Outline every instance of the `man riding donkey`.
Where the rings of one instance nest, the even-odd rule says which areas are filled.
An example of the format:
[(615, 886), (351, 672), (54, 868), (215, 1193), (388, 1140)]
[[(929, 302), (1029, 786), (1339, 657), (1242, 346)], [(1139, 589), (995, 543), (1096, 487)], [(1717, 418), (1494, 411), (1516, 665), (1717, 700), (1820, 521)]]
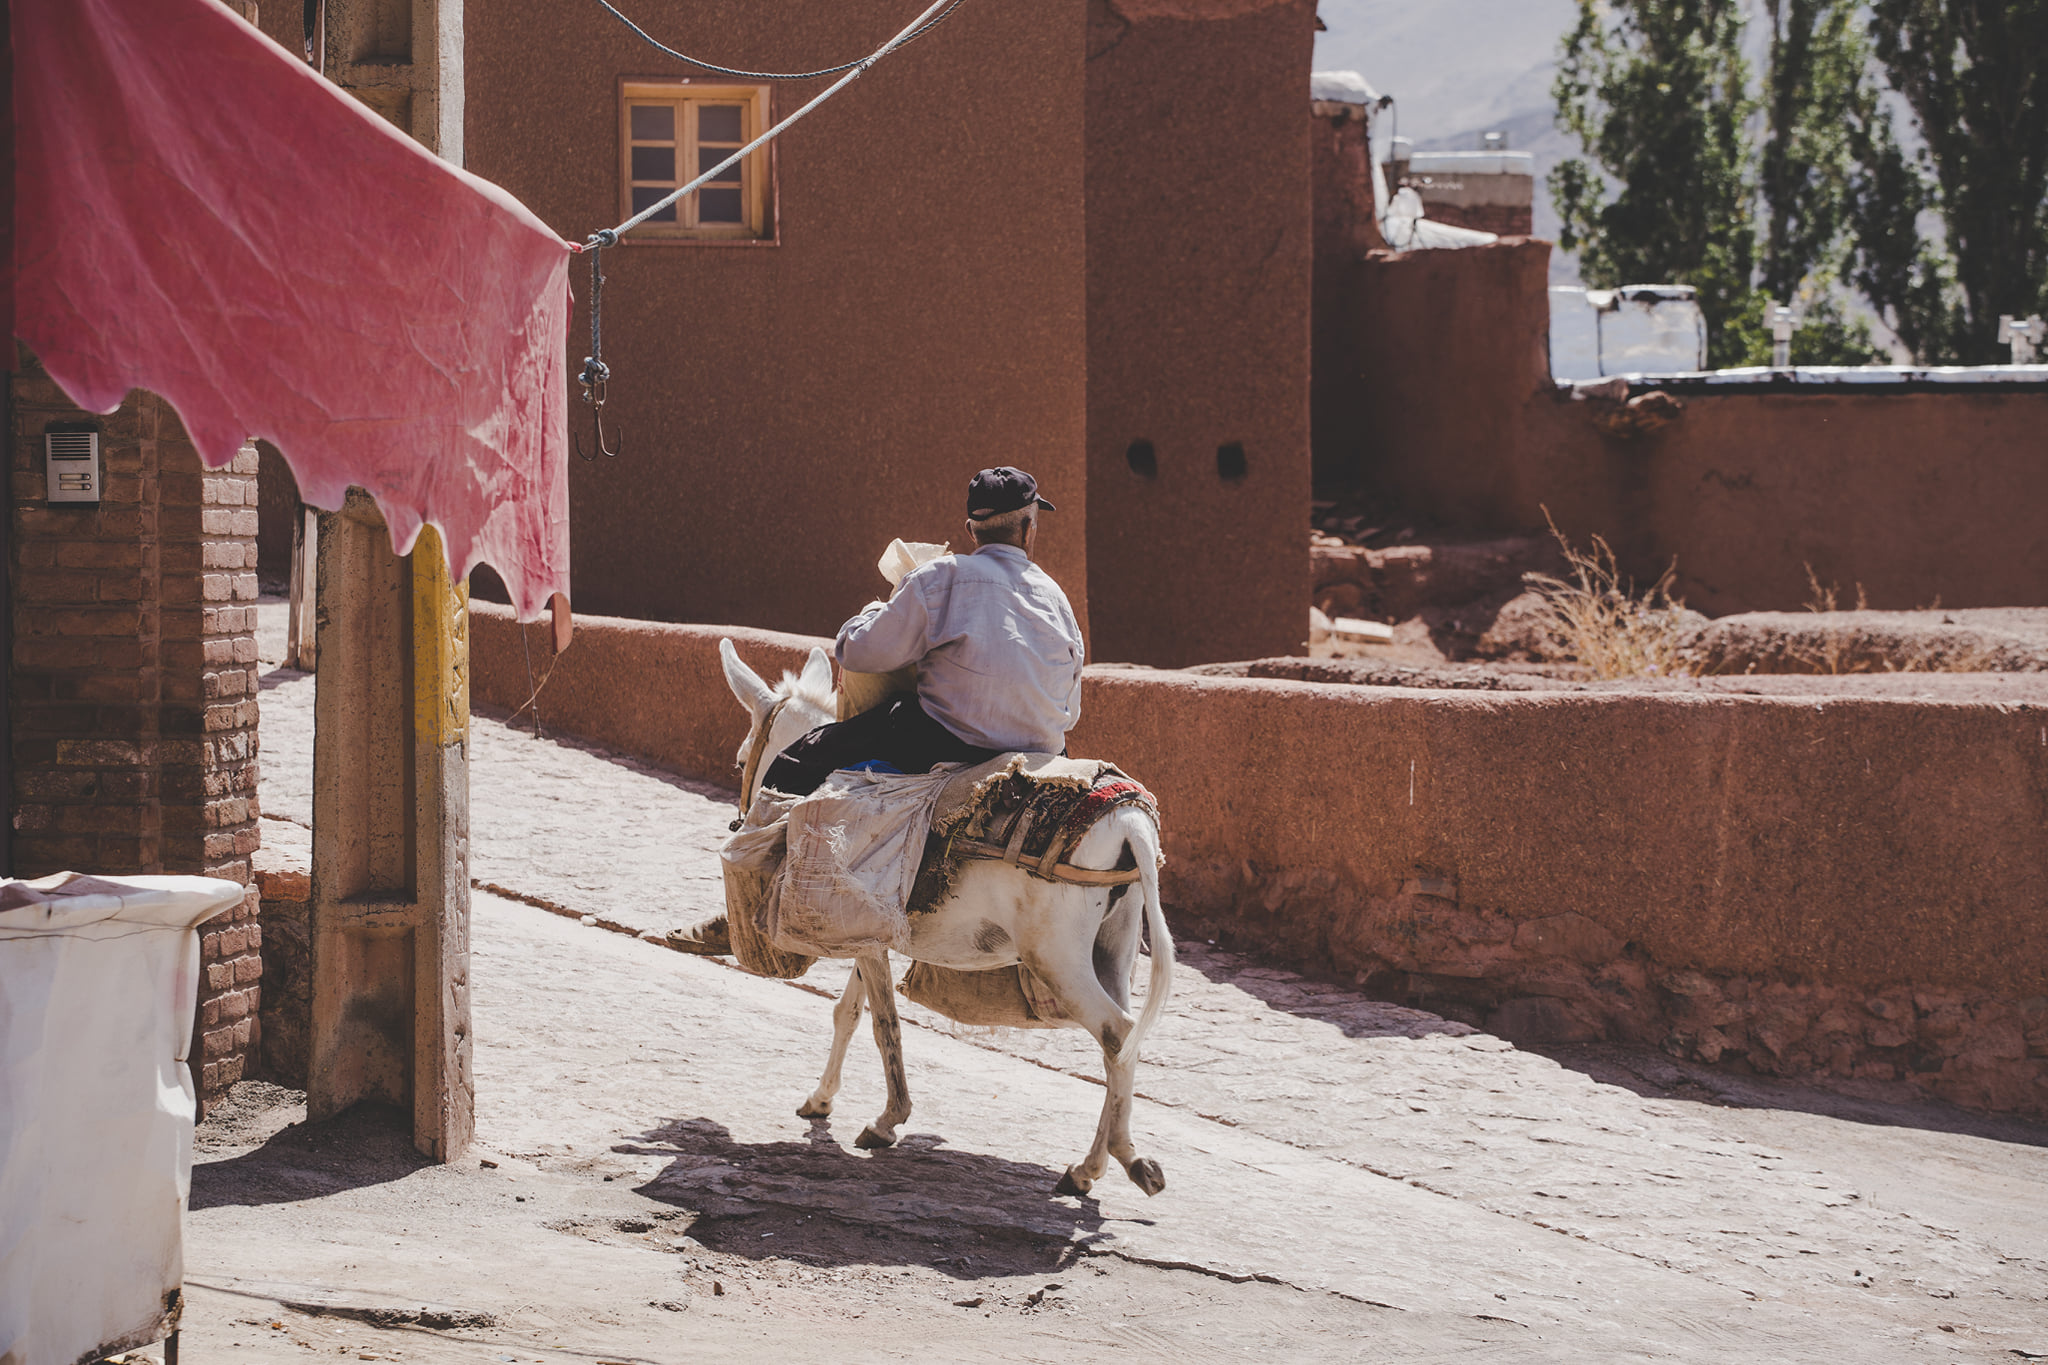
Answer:
[[(888, 602), (875, 601), (840, 628), (834, 652), (843, 670), (880, 675), (915, 667), (916, 688), (848, 719), (819, 726), (794, 742), (770, 765), (761, 785), (795, 797), (814, 793), (836, 769), (877, 765), (901, 773), (927, 773), (941, 763), (980, 764), (1007, 752), (1065, 753), (1065, 735), (1079, 720), (1084, 644), (1077, 619), (1061, 587), (1031, 560), (1040, 510), (1056, 510), (1028, 472), (1008, 466), (980, 470), (968, 485), (967, 527), (978, 547), (969, 555), (942, 555), (905, 574)], [(732, 951), (723, 914), (668, 934), (669, 945), (690, 952), (720, 956)]]
[[(969, 555), (895, 543), (878, 568), (897, 585), (890, 601), (872, 603), (839, 631), (835, 648), (844, 684), (834, 695), (827, 652), (813, 648), (801, 672), (772, 687), (747, 666), (730, 640), (719, 641), (726, 681), (751, 721), (740, 756), (739, 816), (720, 851), (728, 914), (669, 935), (676, 948), (732, 956), (759, 976), (798, 977), (821, 957), (855, 961), (833, 1015), (833, 1041), (823, 1075), (797, 1113), (816, 1120), (831, 1115), (847, 1047), (863, 1009), (871, 1013), (888, 1095), (883, 1113), (854, 1139), (859, 1148), (890, 1147), (911, 1110), (896, 994), (963, 1025), (1082, 1029), (1103, 1048), (1104, 1105), (1091, 1148), (1055, 1188), (1084, 1195), (1113, 1159), (1147, 1195), (1165, 1188), (1159, 1162), (1140, 1155), (1130, 1134), (1139, 1050), (1170, 996), (1174, 954), (1158, 886), (1163, 859), (1157, 805), (1149, 791), (1108, 762), (1065, 757), (1066, 735), (1079, 718), (1084, 647), (1077, 619), (1062, 589), (1030, 560), (1040, 511), (1053, 509), (1024, 471), (1004, 467), (980, 471), (968, 488)], [(1142, 1008), (1134, 1008), (1133, 975), (1143, 938), (1153, 945)], [(912, 964), (898, 984), (889, 960), (892, 951)]]

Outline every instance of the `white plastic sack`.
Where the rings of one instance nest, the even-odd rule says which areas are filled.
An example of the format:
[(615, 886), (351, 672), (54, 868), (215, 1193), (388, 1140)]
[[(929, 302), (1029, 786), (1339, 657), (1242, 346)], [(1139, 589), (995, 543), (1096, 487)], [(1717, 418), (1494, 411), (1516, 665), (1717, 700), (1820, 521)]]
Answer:
[(97, 1350), (114, 1351), (160, 1339), (182, 1285), (182, 1218), (189, 1189), (195, 1101), (186, 1059), (200, 967), (196, 925), (240, 902), (246, 889), (231, 881), (191, 876), (87, 877), (61, 874), (34, 882), (0, 881), (0, 1365), (69, 1365)]
[(720, 855), (733, 868), (755, 876), (772, 875), (775, 883), (760, 908), (760, 929), (778, 950), (812, 956), (846, 956), (874, 948), (904, 950), (908, 944), (908, 904), (937, 802), (960, 766), (948, 763), (927, 774), (886, 774), (855, 771), (834, 771), (817, 792), (797, 800), (765, 790), (758, 795), (744, 827), (728, 839)]
[(931, 773), (910, 775), (835, 771), (818, 791), (796, 804), (789, 814), (788, 849), (778, 904), (777, 941), (782, 945), (839, 954), (877, 948), (907, 949), (909, 940), (907, 908), (936, 804), (957, 766), (945, 765)]

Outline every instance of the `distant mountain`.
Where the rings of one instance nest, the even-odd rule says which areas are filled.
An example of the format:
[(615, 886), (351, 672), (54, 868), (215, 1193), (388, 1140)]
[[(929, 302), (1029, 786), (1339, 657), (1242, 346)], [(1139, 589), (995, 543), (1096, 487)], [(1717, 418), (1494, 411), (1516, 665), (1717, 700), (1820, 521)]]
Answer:
[[(1322, 0), (1318, 10), (1328, 30), (1317, 35), (1315, 69), (1356, 69), (1382, 93), (1394, 95), (1399, 131), (1422, 149), (1476, 148), (1483, 130), (1505, 130), (1511, 147), (1534, 152), (1537, 178), (1534, 219), (1536, 235), (1555, 239), (1558, 223), (1542, 181), (1557, 161), (1577, 151), (1575, 142), (1555, 130), (1550, 92), (1560, 41), (1575, 19), (1573, 0)], [(1575, 262), (1554, 252), (1551, 273), (1557, 283), (1576, 279)]]

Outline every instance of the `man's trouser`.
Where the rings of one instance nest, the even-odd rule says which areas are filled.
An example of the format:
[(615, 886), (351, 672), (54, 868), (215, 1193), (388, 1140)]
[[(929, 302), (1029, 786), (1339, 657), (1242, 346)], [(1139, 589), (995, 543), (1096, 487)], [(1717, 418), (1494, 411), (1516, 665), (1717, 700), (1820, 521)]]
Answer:
[(914, 695), (903, 695), (845, 721), (820, 726), (795, 741), (775, 759), (762, 780), (763, 786), (792, 795), (807, 795), (815, 791), (834, 770), (871, 760), (880, 760), (907, 774), (927, 772), (940, 763), (981, 763), (1004, 751), (970, 745), (928, 715)]

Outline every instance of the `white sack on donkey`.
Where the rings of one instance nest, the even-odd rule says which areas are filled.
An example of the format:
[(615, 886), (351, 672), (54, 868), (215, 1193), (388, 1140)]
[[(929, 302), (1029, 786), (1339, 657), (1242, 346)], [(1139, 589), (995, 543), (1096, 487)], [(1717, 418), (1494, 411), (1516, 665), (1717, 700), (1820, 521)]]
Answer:
[[(870, 1009), (887, 1082), (886, 1109), (856, 1140), (864, 1148), (889, 1147), (910, 1112), (889, 950), (901, 951), (915, 963), (904, 987), (915, 999), (963, 1022), (1083, 1028), (1101, 1045), (1105, 1064), (1106, 1099), (1092, 1148), (1059, 1182), (1060, 1193), (1085, 1194), (1114, 1157), (1147, 1195), (1165, 1187), (1158, 1162), (1137, 1155), (1129, 1133), (1135, 1070), (1143, 1041), (1171, 995), (1174, 954), (1157, 887), (1162, 857), (1156, 808), (1143, 788), (1109, 766), (1041, 754), (1006, 753), (973, 767), (950, 765), (927, 776), (853, 776), (828, 797), (900, 783), (930, 810), (931, 835), (899, 925), (884, 934), (873, 927), (873, 906), (862, 905), (865, 927), (838, 945), (811, 903), (800, 916), (785, 916), (775, 826), (804, 803), (761, 791), (762, 778), (784, 747), (840, 714), (829, 657), (814, 648), (802, 672), (771, 687), (745, 664), (728, 639), (719, 646), (727, 682), (751, 719), (741, 751), (743, 821), (727, 852), (728, 921), (734, 953), (748, 969), (779, 976), (800, 975), (817, 956), (852, 957), (857, 965), (835, 1010), (832, 1049), (818, 1087), (797, 1111), (808, 1118), (830, 1114), (849, 1040), (864, 1005)], [(1153, 955), (1143, 1008), (1132, 1015), (1131, 978), (1146, 933)], [(780, 924), (800, 917), (805, 928), (798, 938), (777, 935)]]

